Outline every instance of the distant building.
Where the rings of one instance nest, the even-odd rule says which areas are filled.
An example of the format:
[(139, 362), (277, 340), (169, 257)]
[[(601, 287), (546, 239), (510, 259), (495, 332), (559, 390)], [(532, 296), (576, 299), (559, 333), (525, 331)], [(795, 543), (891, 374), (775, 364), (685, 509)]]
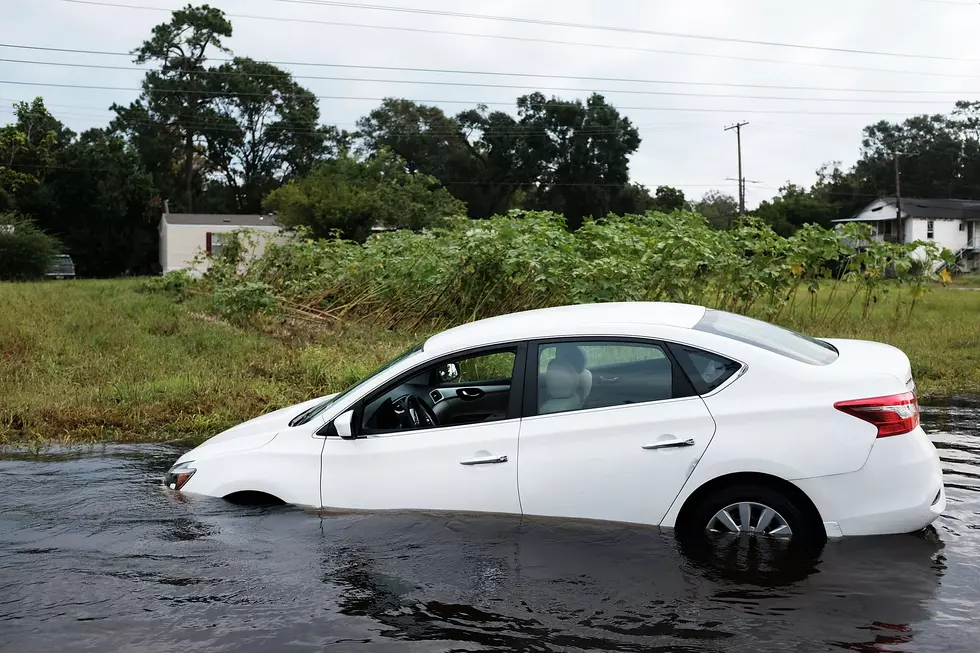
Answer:
[[(203, 252), (213, 254), (220, 252), (223, 243), (229, 233), (239, 230), (246, 229), (255, 234), (257, 242), (251, 256), (261, 256), (269, 240), (277, 238), (282, 232), (273, 215), (186, 214), (164, 213), (160, 222), (159, 260), (163, 273), (184, 269), (193, 269), (193, 259)], [(197, 269), (198, 273), (204, 269)]]
[[(958, 266), (962, 271), (977, 271), (980, 266), (980, 200), (901, 198), (901, 208), (902, 242), (927, 241), (949, 249), (956, 254)], [(833, 221), (837, 223), (856, 222), (866, 223), (871, 226), (874, 240), (880, 242), (898, 242), (899, 220), (895, 197), (883, 197), (872, 202), (852, 217)]]

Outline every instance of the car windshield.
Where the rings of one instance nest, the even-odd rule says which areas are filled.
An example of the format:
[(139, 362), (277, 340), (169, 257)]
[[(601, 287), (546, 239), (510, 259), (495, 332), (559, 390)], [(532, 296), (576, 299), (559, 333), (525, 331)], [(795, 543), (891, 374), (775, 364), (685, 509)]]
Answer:
[(337, 395), (308, 409), (293, 419), (289, 424), (291, 426), (299, 426), (307, 423), (312, 419), (326, 410), (331, 406), (353, 392), (378, 374), (400, 362), (416, 354), (422, 350), (422, 344), (420, 343), (412, 347), (397, 357), (386, 363), (366, 376), (356, 383)]
[(812, 365), (826, 365), (838, 359), (838, 351), (830, 344), (769, 323), (739, 315), (716, 310), (708, 309), (702, 319), (694, 328), (698, 330), (730, 338)]

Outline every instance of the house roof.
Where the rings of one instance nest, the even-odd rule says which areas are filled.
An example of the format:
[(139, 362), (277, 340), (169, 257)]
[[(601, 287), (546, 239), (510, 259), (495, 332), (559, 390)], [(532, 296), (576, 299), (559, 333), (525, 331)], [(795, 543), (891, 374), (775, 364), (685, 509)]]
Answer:
[[(936, 199), (906, 198), (902, 197), (901, 206), (903, 217), (931, 219), (957, 219), (980, 220), (980, 200), (952, 199)], [(891, 220), (896, 218), (896, 197), (882, 197), (872, 202), (850, 218), (835, 220), (837, 222), (864, 221), (862, 222)]]
[(166, 213), (163, 217), (168, 224), (181, 225), (211, 226), (268, 227), (277, 227), (274, 215), (247, 215), (225, 214), (198, 214)]

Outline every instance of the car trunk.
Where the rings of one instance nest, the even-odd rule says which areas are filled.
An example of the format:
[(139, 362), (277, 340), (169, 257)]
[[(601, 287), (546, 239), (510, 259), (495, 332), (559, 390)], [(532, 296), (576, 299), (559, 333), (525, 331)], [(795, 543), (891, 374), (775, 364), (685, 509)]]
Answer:
[(846, 367), (855, 371), (888, 374), (895, 376), (904, 384), (909, 391), (915, 391), (915, 385), (912, 375), (910, 362), (908, 356), (898, 348), (886, 344), (869, 341), (841, 339), (823, 339), (823, 341), (831, 345), (839, 351), (839, 358), (831, 364), (837, 368)]

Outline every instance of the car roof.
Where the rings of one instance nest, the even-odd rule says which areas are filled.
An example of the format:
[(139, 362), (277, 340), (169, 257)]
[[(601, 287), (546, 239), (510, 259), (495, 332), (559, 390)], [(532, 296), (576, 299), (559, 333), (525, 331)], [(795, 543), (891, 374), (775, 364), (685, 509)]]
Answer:
[[(607, 329), (610, 335), (629, 333), (623, 326), (634, 325), (657, 325), (691, 329), (703, 318), (706, 309), (701, 306), (659, 302), (630, 302), (574, 305), (533, 310), (484, 319), (447, 330), (428, 339), (423, 346), (423, 351), (434, 354), (445, 353), (486, 344), (542, 338), (583, 335), (603, 335)], [(612, 325), (619, 325), (613, 330)]]

